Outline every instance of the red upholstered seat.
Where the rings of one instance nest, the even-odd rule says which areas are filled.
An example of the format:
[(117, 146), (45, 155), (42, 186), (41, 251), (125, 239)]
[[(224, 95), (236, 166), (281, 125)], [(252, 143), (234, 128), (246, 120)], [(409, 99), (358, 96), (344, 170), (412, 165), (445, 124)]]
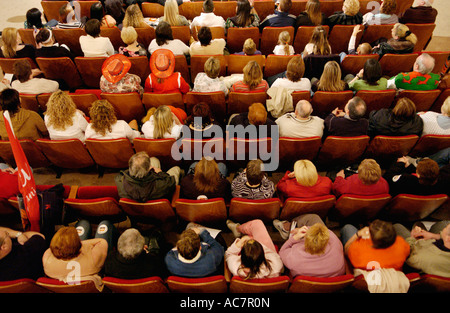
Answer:
[(139, 279), (123, 279), (111, 277), (107, 276), (102, 278), (105, 287), (114, 293), (167, 293), (169, 292), (167, 288), (164, 284), (163, 279), (157, 276)]
[(16, 294), (25, 293), (45, 293), (50, 292), (46, 289), (42, 288), (42, 287), (37, 285), (35, 280), (31, 279), (23, 278), (25, 279), (20, 279), (9, 281), (1, 281), (0, 284), (0, 293), (18, 293)]
[(96, 287), (93, 281), (89, 280), (73, 284), (69, 284), (59, 280), (45, 277), (40, 277), (36, 282), (36, 284), (52, 292), (59, 293), (99, 293), (99, 291)]
[(332, 277), (324, 277), (300, 276), (296, 276), (293, 280), (289, 288), (288, 293), (329, 293), (338, 292), (343, 290), (352, 284), (354, 280), (354, 276), (350, 274), (340, 276)]
[(230, 283), (230, 288), (229, 286), (230, 293), (283, 293), (287, 291), (289, 286), (290, 280), (289, 276), (282, 276), (277, 277), (260, 279), (248, 279), (246, 280), (240, 277), (236, 276), (232, 276)]
[(209, 225), (218, 223), (225, 222), (227, 218), (227, 209), (223, 198), (214, 198), (206, 200), (201, 200), (179, 199), (175, 200), (175, 209), (177, 216), (181, 219), (185, 221), (198, 223), (204, 225)]
[(271, 198), (258, 200), (238, 198), (232, 198), (230, 202), (229, 213), (229, 218), (234, 221), (241, 223), (256, 219), (260, 219), (264, 222), (268, 223), (275, 219), (277, 219), (279, 216), (281, 206), (281, 202), (279, 198)]
[(311, 213), (319, 215), (323, 219), (326, 217), (330, 209), (335, 205), (336, 199), (334, 195), (328, 195), (324, 196), (309, 198), (287, 198), (284, 203), (280, 213), (280, 220), (290, 220), (303, 214), (307, 214)]
[(223, 275), (215, 275), (217, 276), (212, 276), (200, 278), (188, 278), (177, 276), (170, 276), (166, 279), (166, 283), (170, 291), (174, 293), (224, 293), (228, 291), (227, 283)]

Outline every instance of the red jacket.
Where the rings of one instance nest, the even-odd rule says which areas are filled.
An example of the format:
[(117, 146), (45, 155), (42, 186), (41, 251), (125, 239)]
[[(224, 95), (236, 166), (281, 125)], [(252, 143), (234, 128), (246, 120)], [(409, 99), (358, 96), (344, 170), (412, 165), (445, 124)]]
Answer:
[(0, 171), (0, 198), (7, 199), (11, 197), (16, 196), (19, 192), (18, 182), (18, 178), (17, 173), (13, 174), (11, 174), (6, 172)]
[(161, 83), (158, 83), (158, 79), (152, 72), (148, 77), (145, 82), (144, 92), (150, 92), (163, 94), (170, 93), (178, 93), (176, 92), (186, 93), (190, 90), (190, 86), (186, 82), (179, 72), (175, 72), (167, 78), (163, 79)]
[(297, 182), (296, 178), (288, 178), (289, 171), (287, 171), (283, 178), (279, 182), (277, 186), (278, 191), (286, 198), (290, 198), (294, 197), (299, 198), (308, 198), (322, 196), (326, 195), (330, 195), (332, 190), (332, 182), (330, 178), (323, 176), (318, 175), (318, 179), (315, 185), (310, 187), (306, 187), (301, 185)]
[(342, 194), (363, 195), (369, 196), (372, 195), (386, 194), (389, 193), (389, 186), (386, 180), (381, 177), (375, 184), (369, 185), (364, 185), (356, 173), (344, 179), (344, 178), (337, 176), (333, 184), (333, 193), (339, 198)]

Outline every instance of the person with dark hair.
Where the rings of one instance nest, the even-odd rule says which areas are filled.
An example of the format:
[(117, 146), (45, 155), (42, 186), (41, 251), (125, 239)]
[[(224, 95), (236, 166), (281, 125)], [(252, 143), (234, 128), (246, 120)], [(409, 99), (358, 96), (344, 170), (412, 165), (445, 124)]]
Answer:
[(44, 78), (37, 78), (34, 76), (38, 73), (32, 71), (31, 64), (26, 60), (18, 60), (13, 64), (14, 70), (14, 74), (17, 79), (11, 82), (11, 87), (16, 90), (20, 93), (28, 94), (51, 93), (57, 91), (59, 88), (59, 83), (55, 81)]
[(245, 128), (250, 127), (249, 132), (236, 132), (236, 136), (239, 137), (254, 139), (260, 138), (271, 137), (272, 131), (272, 127), (279, 127), (268, 115), (266, 107), (261, 103), (253, 103), (248, 107), (248, 112), (236, 113), (230, 116), (229, 123), (227, 124), (235, 126), (241, 125)]
[(198, 36), (198, 41), (193, 42), (190, 46), (190, 55), (219, 55), (224, 54), (224, 50), (226, 46), (226, 42), (224, 38), (220, 38), (212, 39), (212, 34), (210, 29), (208, 26), (204, 26), (199, 29), (197, 36)]
[(85, 28), (86, 35), (79, 38), (80, 45), (85, 57), (107, 57), (112, 55), (115, 53), (114, 48), (109, 38), (100, 36), (100, 30), (101, 22), (96, 19), (91, 19), (86, 23)]
[(161, 49), (167, 49), (173, 52), (174, 55), (189, 55), (189, 47), (184, 42), (179, 39), (174, 39), (173, 36), (171, 27), (169, 23), (162, 21), (158, 23), (158, 25), (155, 30), (155, 34), (156, 38), (151, 41), (148, 48), (148, 52), (151, 54), (155, 52), (156, 50)]
[(367, 135), (369, 121), (364, 117), (366, 112), (366, 104), (364, 100), (359, 97), (354, 97), (348, 101), (343, 111), (336, 107), (324, 120), (325, 128), (324, 130), (325, 136), (340, 136), (347, 137)]
[(30, 29), (37, 28), (35, 29), (46, 28), (50, 28), (54, 27), (58, 24), (57, 20), (53, 19), (44, 24), (42, 21), (42, 12), (37, 8), (32, 8), (27, 11), (26, 16), (26, 20), (24, 23), (24, 28), (26, 29)]
[(372, 269), (372, 267), (389, 269), (392, 268), (400, 272), (410, 252), (409, 244), (401, 237), (397, 235), (392, 223), (376, 219), (367, 226), (359, 230), (354, 226), (350, 224), (346, 224), (340, 231), (345, 253), (354, 268), (366, 270), (367, 269)]
[(295, 27), (296, 31), (300, 26), (317, 26), (325, 24), (326, 18), (325, 14), (321, 12), (321, 6), (319, 0), (308, 0), (306, 4), (305, 11), (301, 12), (297, 17)]
[(205, 0), (203, 3), (203, 10), (200, 15), (195, 17), (192, 21), (190, 25), (192, 32), (196, 32), (198, 28), (203, 26), (214, 27), (225, 27), (225, 21), (223, 17), (218, 15), (214, 15), (214, 4), (213, 0)]
[(36, 57), (49, 58), (64, 57), (68, 57), (73, 60), (75, 56), (71, 53), (69, 48), (65, 44), (59, 45), (56, 41), (53, 35), (52, 30), (45, 28), (41, 28), (38, 32), (35, 37), (36, 43), (38, 47), (35, 53)]
[[(48, 138), (49, 133), (42, 118), (37, 112), (25, 109), (20, 106), (19, 92), (15, 89), (7, 88), (0, 93), (0, 103), (2, 111), (8, 111), (10, 115), (12, 127), (15, 134), (18, 139), (26, 139), (35, 140), (39, 138)], [(0, 115), (0, 135), (2, 140), (8, 140), (8, 136), (3, 114)]]
[(105, 0), (103, 4), (105, 9), (105, 15), (110, 15), (116, 21), (116, 25), (121, 29), (123, 20), (125, 15), (125, 10), (123, 4), (123, 0)]
[(344, 80), (348, 81), (349, 88), (354, 91), (365, 90), (387, 90), (387, 79), (383, 75), (381, 66), (377, 60), (373, 59), (368, 59), (365, 63), (364, 67), (354, 78), (350, 80), (351, 77), (346, 77)]
[(416, 107), (413, 101), (405, 97), (399, 99), (393, 109), (384, 108), (379, 110), (370, 112), (369, 117), (368, 135), (372, 137), (377, 135), (396, 136), (412, 135), (413, 134), (420, 136), (423, 129), (423, 120), (416, 113)]
[[(187, 128), (190, 133), (190, 138), (201, 138), (206, 139), (215, 138), (217, 135), (213, 128), (215, 126), (220, 127), (219, 123), (216, 122), (213, 116), (209, 105), (205, 102), (198, 102), (192, 109), (192, 114), (186, 118), (185, 125), (189, 127)], [(188, 136), (186, 135), (183, 130), (183, 136)]]
[(257, 12), (253, 6), (253, 0), (237, 0), (236, 15), (227, 19), (225, 25), (225, 30), (231, 27), (259, 27), (260, 19)]
[(284, 266), (280, 256), (277, 251), (273, 242), (263, 222), (259, 218), (242, 224), (235, 223), (228, 219), (226, 224), (236, 238), (232, 245), (228, 247), (225, 253), (225, 260), (232, 275), (241, 277), (245, 279), (252, 279), (278, 277), (283, 270)]
[(248, 162), (246, 168), (241, 171), (237, 173), (231, 184), (232, 196), (236, 198), (255, 199), (263, 199), (272, 198), (275, 192), (275, 186), (273, 182), (269, 180), (266, 174), (263, 169), (263, 163), (260, 159), (256, 159)]
[(292, 14), (288, 14), (292, 6), (292, 0), (280, 0), (276, 9), (273, 14), (268, 15), (264, 20), (260, 22), (259, 28), (261, 32), (264, 27), (286, 27), (290, 26), (294, 27), (296, 22), (296, 16)]
[(101, 27), (109, 28), (116, 27), (116, 20), (110, 15), (105, 13), (103, 6), (101, 2), (98, 2), (91, 5), (90, 10), (90, 19), (96, 19), (100, 21), (101, 23)]

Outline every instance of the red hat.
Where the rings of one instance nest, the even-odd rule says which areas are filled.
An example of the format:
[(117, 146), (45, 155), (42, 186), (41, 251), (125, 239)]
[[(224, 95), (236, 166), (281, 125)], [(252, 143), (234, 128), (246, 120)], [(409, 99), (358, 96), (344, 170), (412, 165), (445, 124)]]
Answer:
[(125, 55), (121, 54), (114, 54), (105, 60), (102, 66), (102, 73), (106, 80), (112, 83), (116, 83), (122, 79), (127, 73), (131, 67), (131, 63), (129, 59)]
[(150, 61), (150, 67), (151, 71), (156, 77), (161, 78), (166, 78), (171, 76), (174, 71), (175, 65), (175, 57), (172, 51), (167, 49), (158, 49), (151, 54)]

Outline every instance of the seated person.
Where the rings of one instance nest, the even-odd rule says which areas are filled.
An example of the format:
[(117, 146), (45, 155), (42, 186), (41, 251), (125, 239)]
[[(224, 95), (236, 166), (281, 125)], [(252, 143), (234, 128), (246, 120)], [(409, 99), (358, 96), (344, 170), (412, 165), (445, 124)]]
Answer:
[(83, 27), (85, 22), (86, 22), (86, 17), (83, 17), (82, 20), (83, 21), (79, 20), (77, 14), (75, 14), (74, 8), (72, 2), (68, 2), (67, 4), (64, 4), (60, 7), (59, 12), (59, 18), (58, 23), (56, 26), (57, 28), (66, 29), (82, 28)]
[(360, 43), (356, 49), (355, 45), (356, 47), (357, 34), (363, 31), (364, 27), (361, 25), (355, 25), (348, 45), (348, 51), (346, 52), (340, 52), (340, 59), (341, 63), (347, 55), (365, 55), (372, 54), (372, 47), (369, 43), (365, 42), (364, 43)]
[(294, 47), (291, 44), (291, 38), (289, 32), (285, 31), (282, 31), (279, 35), (277, 44), (274, 48), (273, 53), (275, 55), (285, 55), (289, 56), (290, 55), (294, 55), (295, 53)]
[(56, 81), (44, 78), (36, 78), (35, 75), (40, 73), (33, 71), (29, 62), (25, 60), (19, 60), (14, 63), (14, 76), (18, 79), (11, 81), (11, 88), (17, 90), (20, 94), (29, 94), (52, 93), (59, 89), (59, 83)]
[(325, 136), (338, 136), (347, 137), (367, 135), (369, 121), (364, 117), (367, 108), (364, 100), (358, 97), (353, 97), (350, 101), (349, 99), (343, 111), (336, 107), (324, 120), (325, 128)]
[(231, 184), (226, 178), (227, 172), (226, 165), (221, 162), (217, 163), (212, 157), (203, 157), (199, 162), (194, 162), (190, 167), (187, 174), (180, 182), (180, 198), (189, 199), (201, 199), (224, 198), (226, 202), (231, 198)]
[(321, 176), (319, 175), (315, 166), (310, 160), (299, 160), (294, 163), (294, 172), (287, 171), (281, 180), (277, 183), (277, 189), (279, 193), (284, 199), (291, 198), (302, 198), (315, 197), (327, 195), (330, 195), (332, 191), (332, 183), (331, 179), (325, 176)]
[(176, 247), (168, 252), (165, 257), (165, 261), (167, 268), (172, 275), (187, 277), (202, 277), (215, 275), (223, 273), (223, 267), (224, 249), (222, 245), (212, 237), (206, 228), (193, 227), (184, 230), (176, 244)]
[(103, 3), (99, 2), (92, 4), (90, 8), (90, 19), (94, 18), (98, 19), (101, 23), (101, 27), (104, 28), (112, 28), (117, 27), (117, 21), (110, 14), (106, 14), (104, 6), (103, 8)]
[(229, 91), (226, 85), (219, 77), (221, 67), (220, 60), (214, 57), (209, 57), (204, 64), (204, 71), (197, 74), (194, 81), (194, 86), (192, 90), (194, 92), (208, 92), (223, 91), (226, 97)]
[(182, 129), (182, 123), (179, 119), (174, 111), (177, 108), (172, 108), (168, 106), (164, 105), (160, 105), (155, 109), (153, 114), (149, 118), (142, 126), (142, 131), (145, 138), (155, 139), (170, 138), (178, 139), (180, 137)]
[(334, 13), (328, 17), (325, 24), (330, 26), (330, 30), (335, 25), (353, 25), (362, 24), (363, 20), (363, 16), (360, 12), (360, 4), (359, 0), (344, 0), (342, 10)]
[(328, 55), (332, 54), (331, 46), (328, 41), (327, 33), (323, 26), (316, 26), (313, 32), (309, 41), (306, 45), (302, 54), (303, 58), (310, 54), (319, 55)]
[(166, 22), (172, 26), (189, 26), (190, 21), (187, 20), (185, 16), (179, 14), (179, 10), (178, 6), (179, 6), (178, 0), (165, 0), (164, 5), (163, 3), (164, 9), (164, 15), (162, 16), (158, 19), (158, 23), (165, 22)]
[(275, 187), (273, 182), (269, 180), (266, 174), (263, 170), (263, 162), (259, 159), (248, 161), (245, 169), (237, 173), (231, 184), (232, 197), (238, 198), (253, 199), (255, 200), (262, 199), (272, 198), (275, 192)]
[(190, 46), (190, 50), (189, 53), (191, 56), (196, 55), (224, 55), (224, 50), (226, 46), (226, 42), (224, 38), (220, 38), (212, 39), (212, 34), (210, 28), (207, 26), (202, 26), (198, 32), (198, 41), (193, 42)]
[(43, 23), (42, 16), (42, 12), (37, 8), (30, 8), (26, 13), (26, 19), (24, 22), (24, 27), (22, 28), (29, 29), (33, 29), (35, 26), (37, 29), (46, 28), (50, 29), (54, 27), (59, 23), (56, 19), (52, 19), (46, 23)]
[(397, 8), (397, 0), (383, 0), (379, 9), (379, 13), (375, 13), (369, 12), (363, 15), (363, 25), (374, 25), (393, 24), (398, 23), (398, 17), (395, 13)]
[(399, 99), (393, 109), (384, 108), (377, 111), (370, 112), (369, 117), (368, 135), (372, 137), (379, 135), (392, 136), (421, 135), (423, 128), (423, 121), (416, 113), (416, 105), (408, 98), (404, 97)]
[(235, 82), (230, 89), (230, 91), (235, 92), (243, 92), (258, 91), (262, 92), (267, 90), (269, 87), (267, 81), (263, 79), (263, 73), (261, 68), (259, 64), (255, 61), (250, 61), (243, 67), (243, 80)]
[(348, 81), (349, 88), (354, 91), (365, 90), (386, 90), (388, 81), (383, 75), (382, 70), (380, 63), (376, 60), (372, 59), (368, 59), (365, 63), (363, 68), (354, 78), (350, 80), (351, 74), (347, 75), (350, 77), (344, 79)]
[[(279, 127), (272, 119), (268, 117), (268, 113), (264, 105), (260, 103), (254, 103), (249, 106), (248, 112), (232, 114), (229, 120), (229, 125), (237, 126), (242, 125), (243, 127), (248, 129), (248, 132), (243, 133), (239, 131), (235, 128), (234, 136), (238, 137), (253, 138), (264, 138), (272, 136), (272, 131), (273, 127)], [(246, 127), (251, 126), (248, 128)]]
[(319, 216), (315, 214), (305, 214), (293, 219), (292, 222), (275, 220), (272, 222), (280, 233), (283, 239), (287, 239), (280, 249), (279, 253), (284, 265), (289, 269), (290, 273), (293, 277), (300, 275), (318, 277), (332, 277), (345, 275), (345, 261), (343, 247), (342, 243), (333, 231), (327, 228), (325, 224)]
[(174, 166), (166, 172), (162, 172), (160, 163), (158, 159), (154, 157), (149, 157), (147, 153), (142, 151), (133, 155), (129, 161), (129, 168), (120, 172), (115, 178), (115, 182), (117, 187), (119, 196), (122, 198), (126, 198), (135, 200), (141, 202), (158, 199), (170, 199), (175, 190), (175, 186), (179, 184), (180, 169), (178, 166)]
[(252, 38), (247, 38), (244, 42), (243, 49), (244, 50), (240, 52), (236, 52), (235, 54), (242, 55), (260, 55), (261, 53), (262, 52), (256, 49), (256, 45)]
[(46, 104), (47, 108), (44, 117), (45, 124), (49, 133), (50, 139), (54, 140), (71, 139), (76, 138), (83, 142), (85, 141), (85, 132), (88, 125), (89, 124), (84, 113), (77, 109), (76, 105), (68, 93), (58, 90), (52, 94)]
[(190, 89), (189, 84), (185, 81), (180, 72), (174, 72), (175, 64), (175, 56), (169, 49), (159, 49), (152, 53), (150, 60), (150, 65), (151, 73), (145, 81), (145, 92), (161, 93), (187, 93)]
[(227, 18), (225, 25), (225, 30), (231, 27), (239, 27), (243, 28), (248, 27), (259, 27), (260, 19), (256, 10), (253, 5), (254, 0), (238, 0), (236, 8), (236, 15), (232, 17)]
[(300, 100), (296, 105), (295, 112), (291, 113), (287, 113), (279, 117), (275, 121), (279, 128), (279, 136), (284, 137), (301, 138), (317, 136), (322, 137), (324, 128), (324, 122), (321, 118), (316, 116), (312, 116), (313, 109), (311, 103), (306, 100)]
[(136, 129), (138, 128), (137, 121), (133, 120), (128, 123), (126, 121), (117, 119), (114, 108), (107, 100), (95, 100), (89, 110), (90, 122), (86, 129), (85, 134), (86, 139), (90, 138), (97, 139), (109, 139), (128, 138), (132, 142), (137, 137), (141, 137), (140, 132)]
[(381, 58), (385, 54), (399, 54), (412, 53), (416, 44), (418, 40), (416, 35), (412, 33), (406, 25), (400, 23), (396, 23), (393, 27), (392, 32), (392, 38), (388, 39), (387, 41), (383, 41), (377, 45), (373, 47), (373, 52), (379, 54)]
[(102, 75), (100, 79), (100, 88), (102, 92), (109, 93), (121, 93), (138, 92), (141, 96), (145, 90), (141, 85), (141, 78), (137, 75), (128, 73), (131, 67), (131, 61), (125, 55), (121, 54), (114, 54), (105, 60), (102, 66)]
[(241, 224), (227, 220), (227, 226), (236, 238), (232, 245), (225, 251), (225, 260), (228, 268), (233, 276), (238, 276), (247, 279), (257, 279), (262, 278), (279, 277), (284, 268), (284, 265), (264, 224), (261, 220), (257, 219)]
[(437, 89), (439, 84), (440, 78), (439, 74), (432, 73), (435, 66), (435, 59), (430, 55), (426, 53), (421, 53), (417, 58), (413, 66), (413, 72), (401, 73), (389, 79), (387, 87), (388, 89), (411, 90), (432, 90)]
[(282, 87), (290, 90), (297, 91), (307, 91), (311, 90), (311, 83), (309, 79), (304, 77), (303, 76), (305, 72), (305, 65), (303, 59), (300, 55), (296, 55), (288, 63), (287, 67), (286, 72), (274, 81), (271, 85), (271, 87)]
[(389, 192), (389, 185), (386, 180), (382, 176), (381, 166), (373, 159), (365, 159), (359, 164), (357, 173), (347, 177), (342, 169), (337, 175), (333, 185), (333, 192), (337, 198), (345, 194), (369, 196), (373, 195), (388, 194)]
[(344, 245), (345, 254), (354, 268), (366, 270), (370, 262), (377, 262), (377, 267), (382, 268), (392, 268), (398, 271), (402, 271), (403, 266), (410, 253), (410, 248), (407, 242), (401, 237), (397, 235), (392, 223), (376, 219), (367, 226), (359, 230), (354, 226), (350, 224), (346, 224), (341, 230), (341, 239)]
[(223, 132), (221, 127), (219, 123), (216, 122), (213, 116), (209, 105), (205, 102), (198, 102), (192, 109), (192, 113), (186, 120), (185, 125), (188, 126), (183, 128), (183, 137), (195, 138), (208, 139), (215, 138), (218, 136), (217, 131)]
[(127, 45), (119, 47), (118, 52), (120, 54), (122, 54), (128, 57), (141, 56), (147, 56), (147, 52), (146, 48), (141, 45), (137, 40), (138, 39), (138, 35), (134, 27), (131, 26), (127, 27), (123, 27), (121, 31), (121, 37), (122, 41)]
[[(42, 257), (48, 246), (43, 235), (40, 233), (32, 231), (23, 232), (14, 230), (6, 227), (0, 227), (0, 281), (9, 281), (26, 278), (36, 280), (45, 275), (43, 270)], [(2, 170), (1, 176), (2, 186), (4, 177)], [(16, 179), (16, 188), (17, 186), (17, 177)], [(2, 187), (2, 193), (4, 191)]]
[(36, 50), (34, 46), (30, 44), (24, 44), (20, 35), (18, 29), (11, 27), (7, 27), (2, 30), (2, 45), (0, 49), (0, 57), (5, 58), (24, 58), (28, 57), (35, 61), (35, 50)]
[(191, 31), (194, 32), (198, 28), (203, 26), (214, 27), (225, 27), (225, 21), (223, 17), (214, 13), (215, 8), (213, 0), (205, 0), (202, 7), (202, 11), (199, 16), (194, 17), (190, 25)]
[(165, 252), (160, 247), (159, 251), (153, 250), (149, 246), (149, 238), (145, 238), (136, 228), (127, 228), (120, 236), (117, 242), (117, 249), (110, 252), (107, 257), (104, 264), (104, 275), (106, 276), (124, 279), (137, 279), (155, 276), (163, 278), (168, 277), (168, 272), (164, 260)]
[(383, 176), (389, 184), (389, 192), (393, 197), (399, 194), (428, 195), (443, 194), (448, 194), (448, 179), (441, 179), (440, 170), (439, 166), (436, 161), (428, 158), (424, 158), (417, 163), (410, 163), (410, 159), (406, 157), (397, 158), (397, 162), (392, 165), (388, 168)]
[(326, 21), (326, 17), (324, 13), (322, 13), (321, 9), (321, 5), (319, 0), (308, 0), (305, 7), (305, 10), (298, 15), (296, 19), (296, 23), (294, 28), (297, 30), (299, 26), (315, 26), (324, 25)]
[[(90, 226), (87, 221), (83, 220), (78, 222), (75, 226), (63, 226), (57, 231), (50, 242), (50, 246), (44, 253), (42, 260), (44, 271), (48, 277), (68, 283), (76, 282), (79, 278), (80, 281), (89, 280), (93, 281), (98, 290), (102, 291), (104, 286), (101, 278), (99, 274), (102, 269), (108, 253), (108, 249), (113, 249), (109, 244), (113, 240), (115, 229), (111, 223), (104, 221), (100, 223), (93, 239), (89, 239), (90, 235)], [(73, 275), (73, 269), (69, 262), (77, 262), (79, 265), (79, 271), (78, 275)]]
[(419, 113), (419, 115), (423, 121), (423, 127), (422, 136), (430, 134), (437, 135), (450, 135), (450, 97), (447, 98), (441, 107), (441, 112), (440, 114), (436, 112), (430, 111)]
[(39, 138), (48, 138), (49, 134), (44, 121), (38, 113), (34, 111), (25, 109), (20, 106), (20, 100), (19, 93), (16, 89), (7, 88), (0, 93), (0, 100), (1, 108), (3, 112), (0, 116), (0, 135), (2, 140), (8, 140), (8, 134), (6, 128), (4, 117), (5, 111), (8, 111), (11, 119), (11, 125), (18, 140), (25, 139), (35, 140)]
[(171, 27), (169, 23), (163, 21), (158, 23), (158, 25), (155, 30), (155, 34), (156, 38), (151, 41), (147, 50), (151, 55), (159, 49), (167, 49), (171, 51), (175, 55), (189, 55), (189, 46), (179, 39), (174, 39)]
[(340, 65), (335, 61), (328, 61), (325, 65), (322, 73), (320, 79), (313, 77), (311, 80), (311, 85), (312, 83), (311, 89), (313, 92), (320, 91), (335, 92), (342, 91), (350, 89), (348, 85), (342, 78), (342, 71)]
[(59, 45), (56, 41), (51, 30), (46, 28), (41, 28), (35, 37), (37, 47), (35, 55), (37, 57), (51, 58), (62, 57), (69, 57), (73, 61), (75, 56), (71, 53), (69, 48), (65, 44)]
[(123, 27), (129, 27), (131, 26), (135, 28), (149, 28), (150, 26), (146, 21), (144, 18), (143, 14), (140, 7), (140, 3), (132, 2), (128, 1), (126, 5), (125, 14), (123, 20)]
[(409, 23), (416, 24), (431, 23), (435, 23), (438, 12), (435, 8), (432, 7), (434, 0), (414, 0), (413, 4), (403, 14), (400, 19), (400, 23), (406, 24)]
[(296, 16), (292, 14), (288, 14), (292, 6), (292, 0), (277, 0), (278, 5), (275, 9), (273, 13), (269, 15), (262, 21), (260, 23), (259, 27), (261, 31), (266, 27), (287, 27), (291, 26), (294, 27), (296, 22)]
[(403, 237), (410, 246), (410, 254), (405, 263), (410, 267), (422, 273), (450, 278), (450, 224), (448, 220), (445, 220), (436, 222), (431, 226), (429, 231), (427, 231), (425, 226), (421, 225), (422, 226), (414, 225), (411, 231), (401, 224), (394, 224), (394, 227), (398, 235)]
[(115, 53), (113, 45), (108, 37), (102, 37), (100, 34), (100, 28), (101, 22), (96, 19), (90, 19), (86, 24), (84, 28), (87, 35), (83, 36), (80, 36), (79, 40), (82, 52), (84, 53), (84, 57), (107, 57), (112, 55)]

